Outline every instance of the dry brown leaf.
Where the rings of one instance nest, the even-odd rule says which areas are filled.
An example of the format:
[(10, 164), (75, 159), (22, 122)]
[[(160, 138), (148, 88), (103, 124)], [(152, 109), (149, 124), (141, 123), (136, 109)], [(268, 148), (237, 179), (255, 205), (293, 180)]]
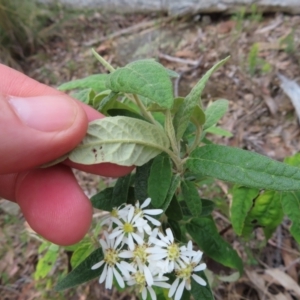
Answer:
[(296, 281), (295, 281), (287, 274), (279, 269), (274, 268), (272, 269), (267, 269), (266, 268), (265, 273), (271, 276), (278, 284), (282, 285), (285, 289), (293, 291), (296, 295), (300, 297), (300, 288)]
[(230, 20), (228, 21), (219, 23), (217, 30), (219, 34), (224, 34), (228, 33), (232, 31), (236, 25), (236, 22), (232, 20)]
[(289, 294), (285, 293), (286, 294), (278, 293), (280, 294), (273, 295), (273, 299), (276, 300), (292, 300), (291, 296)]

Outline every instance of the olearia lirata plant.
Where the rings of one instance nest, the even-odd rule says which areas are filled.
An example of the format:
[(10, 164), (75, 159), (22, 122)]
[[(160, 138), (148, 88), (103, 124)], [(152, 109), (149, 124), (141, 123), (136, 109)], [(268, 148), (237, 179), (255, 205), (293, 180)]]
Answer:
[[(262, 227), (268, 240), (285, 215), (292, 221), (291, 234), (300, 244), (300, 154), (288, 158), (282, 163), (253, 152), (212, 143), (207, 137), (207, 133), (230, 136), (230, 133), (216, 125), (228, 109), (228, 100), (217, 99), (204, 109), (201, 98), (202, 92), (211, 74), (225, 63), (229, 58), (223, 59), (207, 71), (186, 97), (173, 97), (172, 78), (179, 76), (152, 59), (138, 60), (116, 70), (94, 51), (96, 57), (110, 73), (93, 75), (61, 85), (59, 90), (75, 90), (74, 97), (86, 103), (104, 114), (105, 118), (90, 122), (85, 138), (74, 150), (46, 166), (58, 163), (67, 158), (74, 162), (88, 165), (109, 162), (124, 166), (136, 166), (135, 170), (129, 175), (119, 178), (113, 187), (108, 187), (92, 197), (91, 202), (95, 208), (109, 212), (101, 220), (100, 247), (96, 249), (85, 241), (78, 245), (79, 252), (74, 252), (78, 262), (70, 273), (58, 283), (56, 290), (64, 290), (98, 277), (101, 284), (110, 289), (114, 286), (120, 290), (125, 289), (135, 290), (142, 300), (151, 299), (215, 299), (205, 274), (207, 268), (202, 259), (202, 255), (232, 269), (237, 279), (243, 274), (243, 263), (236, 250), (220, 236), (212, 215), (215, 205), (214, 201), (200, 198), (199, 190), (210, 177), (231, 183), (232, 202), (230, 208), (230, 218), (233, 229), (238, 236), (249, 239), (255, 227)], [(78, 261), (78, 253), (83, 253), (83, 247), (88, 247), (88, 254)]]

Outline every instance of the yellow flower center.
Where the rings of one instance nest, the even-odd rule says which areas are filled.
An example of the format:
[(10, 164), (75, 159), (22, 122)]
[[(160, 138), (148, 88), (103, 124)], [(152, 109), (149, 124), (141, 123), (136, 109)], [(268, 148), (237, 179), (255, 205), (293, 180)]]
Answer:
[(143, 289), (144, 288), (146, 283), (145, 276), (144, 274), (138, 271), (138, 272), (135, 273), (134, 276), (136, 283), (136, 284), (138, 287), (139, 292), (141, 293)]
[(187, 264), (185, 268), (183, 268), (176, 270), (176, 273), (177, 277), (181, 278), (186, 279), (186, 280), (190, 278), (193, 270), (193, 267), (190, 263), (188, 266)]
[(180, 250), (177, 244), (176, 243), (172, 243), (174, 244), (169, 245), (167, 249), (168, 251), (168, 260), (169, 258), (172, 262), (173, 261), (179, 258), (180, 254)]
[(137, 245), (134, 251), (133, 250), (134, 258), (136, 259), (138, 258), (143, 264), (147, 262), (147, 254), (145, 250), (146, 250), (146, 245)]
[(118, 252), (117, 250), (110, 248), (108, 249), (106, 249), (106, 253), (104, 259), (105, 262), (111, 267), (112, 267), (119, 261)]
[(138, 208), (135, 207), (134, 211), (134, 215), (139, 215), (137, 214), (141, 213), (140, 216), (142, 217), (143, 216), (143, 212), (142, 209)]
[(123, 229), (125, 233), (130, 233), (134, 232), (134, 228), (133, 225), (127, 222), (125, 222), (123, 226)]
[(110, 214), (112, 217), (118, 217), (118, 209), (117, 208), (113, 208)]

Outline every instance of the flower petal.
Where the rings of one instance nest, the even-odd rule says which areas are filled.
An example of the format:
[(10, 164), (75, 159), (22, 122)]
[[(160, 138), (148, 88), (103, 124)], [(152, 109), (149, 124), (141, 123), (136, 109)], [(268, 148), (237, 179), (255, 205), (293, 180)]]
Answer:
[(156, 226), (160, 226), (161, 224), (161, 222), (154, 218), (146, 215), (144, 215), (145, 218), (149, 220), (152, 224)]
[(174, 300), (180, 300), (183, 293), (184, 288), (185, 284), (185, 280), (181, 280), (183, 281), (180, 283), (176, 292)]
[(93, 270), (100, 268), (104, 263), (104, 260), (101, 261), (93, 265), (91, 268)]
[(151, 296), (151, 298), (152, 300), (156, 300), (156, 298), (157, 300), (156, 295), (152, 287), (150, 286), (147, 287), (147, 288)]
[(147, 209), (142, 211), (144, 212), (142, 213), (149, 215), (158, 215), (163, 213), (163, 210), (161, 209)]
[(99, 279), (99, 283), (103, 283), (106, 277), (107, 273), (107, 265), (106, 263), (103, 271)]
[(132, 258), (134, 255), (132, 251), (128, 250), (123, 250), (125, 251), (121, 251), (118, 256), (122, 258)]
[(205, 286), (208, 284), (204, 281), (206, 280), (204, 280), (199, 276), (195, 274), (192, 274), (192, 278), (199, 284), (203, 286)]
[(117, 281), (120, 287), (123, 288), (125, 287), (125, 285), (124, 281), (122, 277), (119, 273), (114, 267), (113, 269), (113, 273), (116, 278)]
[(151, 200), (151, 198), (149, 198), (145, 199), (145, 200), (142, 204), (140, 208), (142, 209), (146, 207), (150, 204)]
[(207, 267), (205, 263), (203, 263), (197, 266), (193, 269), (194, 272), (203, 271), (205, 268), (206, 270), (206, 266)]
[(153, 277), (148, 267), (146, 266), (144, 266), (144, 273), (146, 281), (148, 285), (148, 286), (152, 286), (153, 284)]
[(113, 269), (112, 267), (108, 267), (107, 275), (105, 283), (105, 288), (108, 289), (112, 289), (113, 277)]
[(130, 250), (134, 250), (135, 246), (134, 245), (132, 234), (129, 234), (127, 239), (127, 243)]
[(172, 232), (170, 228), (167, 228), (166, 231), (167, 236), (172, 243), (174, 242), (174, 237)]
[(168, 296), (168, 297), (172, 297), (174, 294), (178, 286), (179, 282), (179, 278), (176, 278), (176, 279), (172, 284), (169, 291)]

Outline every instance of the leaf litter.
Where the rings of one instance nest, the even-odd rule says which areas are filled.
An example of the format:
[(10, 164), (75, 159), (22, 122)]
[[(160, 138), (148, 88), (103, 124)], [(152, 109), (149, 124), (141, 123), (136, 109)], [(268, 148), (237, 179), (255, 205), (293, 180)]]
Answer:
[[(34, 56), (22, 63), (25, 73), (38, 80), (54, 87), (68, 81), (105, 71), (93, 58), (87, 45), (93, 44), (101, 55), (114, 66), (121, 66), (138, 58), (155, 57), (166, 67), (177, 72), (180, 76), (176, 79), (175, 86), (180, 96), (185, 96), (202, 75), (217, 61), (229, 55), (231, 59), (219, 70), (213, 74), (204, 91), (203, 100), (206, 107), (213, 101), (222, 97), (229, 100), (229, 111), (217, 125), (233, 133), (233, 137), (214, 138), (223, 144), (251, 150), (281, 161), (287, 156), (300, 151), (299, 126), (294, 106), (281, 88), (278, 73), (300, 84), (300, 16), (292, 16), (279, 13), (263, 16), (259, 22), (246, 16), (242, 19), (223, 15), (201, 16), (188, 16), (178, 19), (165, 18), (159, 25), (156, 21), (163, 16), (141, 15), (108, 15), (98, 12), (89, 14), (83, 14), (65, 24), (61, 31), (62, 38), (56, 38)], [(210, 279), (214, 286), (215, 299), (245, 299), (264, 300), (299, 299), (299, 247), (291, 237), (288, 230), (290, 223), (285, 220), (263, 249), (264, 240), (261, 228), (254, 232), (255, 239), (245, 243), (235, 236), (228, 222), (228, 208), (224, 207), (213, 213), (222, 236), (235, 248), (246, 263), (246, 273), (237, 281), (225, 283), (211, 275)], [(0, 200), (0, 225), (3, 230), (0, 234), (1, 247), (0, 252), (0, 289), (1, 299), (88, 299), (136, 299), (131, 295), (124, 293), (120, 294), (117, 290), (106, 291), (93, 282), (80, 287), (73, 291), (58, 295), (52, 291), (53, 277), (35, 283), (33, 276), (38, 257), (37, 250), (40, 243), (19, 212), (17, 217), (6, 212), (2, 205), (5, 200)], [(112, 185), (115, 180), (102, 178), (82, 172), (74, 172), (84, 190), (89, 197), (96, 193), (99, 188)], [(69, 257), (67, 251), (62, 251), (59, 262), (50, 274), (61, 274), (68, 263)], [(225, 275), (228, 270), (208, 259), (209, 270)], [(217, 182), (217, 189), (227, 194), (227, 204), (230, 200), (227, 184)], [(212, 196), (218, 192), (212, 191)]]

